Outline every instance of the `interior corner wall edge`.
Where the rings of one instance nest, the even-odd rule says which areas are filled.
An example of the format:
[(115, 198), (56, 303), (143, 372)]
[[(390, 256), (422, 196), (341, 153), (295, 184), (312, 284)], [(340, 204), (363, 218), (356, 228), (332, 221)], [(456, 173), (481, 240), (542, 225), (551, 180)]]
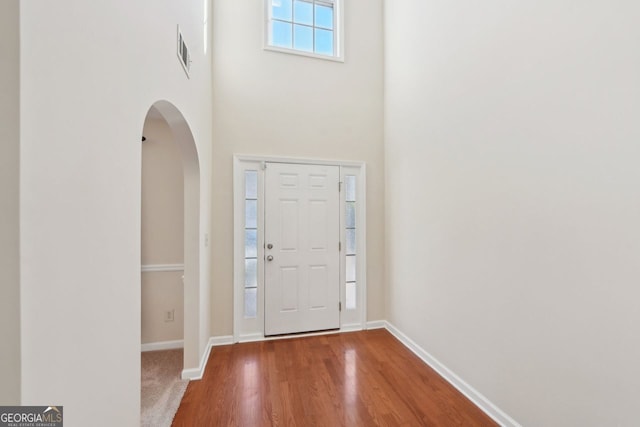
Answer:
[(521, 425), (567, 426), (638, 425), (637, 398), (640, 391), (639, 291), (640, 213), (640, 121), (640, 58), (638, 52), (640, 5), (634, 2), (597, 0), (584, 2), (542, 0), (537, 2), (405, 0), (385, 2), (385, 111), (386, 219), (388, 286), (387, 319)]
[(0, 208), (1, 215), (0, 226), (0, 270), (2, 274), (0, 290), (0, 335), (2, 342), (0, 349), (0, 405), (20, 405), (21, 386), (20, 381), (21, 368), (20, 359), (21, 342), (20, 337), (20, 272), (19, 219), (20, 105), (20, 66), (19, 57), (20, 39), (19, 0), (0, 1), (0, 51), (3, 57), (0, 63)]

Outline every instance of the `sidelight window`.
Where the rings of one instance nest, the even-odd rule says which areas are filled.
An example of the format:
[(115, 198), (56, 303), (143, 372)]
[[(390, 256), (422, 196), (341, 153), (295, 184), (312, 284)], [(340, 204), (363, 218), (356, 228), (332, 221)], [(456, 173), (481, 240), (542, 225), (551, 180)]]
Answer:
[(244, 231), (245, 235), (244, 256), (245, 267), (244, 272), (244, 314), (245, 318), (255, 318), (257, 314), (258, 263), (258, 214), (258, 172), (249, 170), (245, 172), (245, 195), (244, 199), (245, 211)]
[(356, 259), (357, 253), (356, 230), (356, 176), (348, 174), (345, 178), (345, 227), (346, 249), (345, 253), (346, 279), (346, 290), (345, 301), (346, 309), (357, 309), (357, 294)]

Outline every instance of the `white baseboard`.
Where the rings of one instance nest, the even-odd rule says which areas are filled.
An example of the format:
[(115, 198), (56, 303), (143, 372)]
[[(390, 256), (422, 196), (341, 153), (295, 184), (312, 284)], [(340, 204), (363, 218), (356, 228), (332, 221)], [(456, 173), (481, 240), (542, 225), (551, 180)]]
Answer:
[(254, 333), (250, 334), (244, 334), (239, 336), (238, 342), (240, 343), (251, 342), (264, 341), (265, 339), (264, 335), (261, 333)]
[(352, 324), (346, 324), (341, 326), (340, 331), (341, 332), (351, 332), (360, 331), (364, 329), (362, 323), (354, 323)]
[(375, 321), (368, 321), (366, 325), (366, 329), (368, 330), (373, 329), (377, 329), (386, 328), (387, 322), (383, 320), (379, 320)]
[(141, 344), (141, 351), (143, 352), (163, 350), (184, 348), (183, 340), (176, 340), (174, 341), (168, 341), (149, 343), (145, 343)]
[(410, 350), (432, 368), (448, 382), (464, 395), (489, 416), (504, 427), (521, 427), (521, 425), (514, 420), (485, 397), (425, 350), (417, 344), (392, 324), (385, 321), (385, 328)]
[(233, 336), (219, 336), (217, 337), (210, 337), (204, 354), (200, 360), (200, 364), (198, 368), (186, 369), (183, 370), (181, 375), (182, 379), (195, 380), (199, 380), (203, 377), (212, 347), (217, 346), (231, 344), (233, 343)]
[(229, 335), (227, 336), (223, 336), (211, 337), (209, 340), (209, 346), (212, 347), (224, 345), (228, 345), (233, 344), (233, 336)]

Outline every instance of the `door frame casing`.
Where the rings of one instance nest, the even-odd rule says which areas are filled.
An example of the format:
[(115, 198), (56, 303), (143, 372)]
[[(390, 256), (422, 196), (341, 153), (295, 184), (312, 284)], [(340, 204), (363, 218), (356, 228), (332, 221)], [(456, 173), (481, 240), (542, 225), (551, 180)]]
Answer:
[[(352, 161), (235, 154), (233, 158), (233, 199), (234, 242), (233, 253), (234, 276), (233, 291), (234, 304), (233, 325), (233, 342), (243, 342), (264, 340), (264, 216), (264, 189), (264, 171), (267, 163), (287, 163), (291, 164), (339, 166), (341, 183), (345, 175), (356, 175), (357, 189), (356, 230), (357, 254), (356, 270), (357, 284), (357, 308), (353, 310), (346, 310), (345, 267), (345, 239), (344, 220), (345, 210), (344, 189), (340, 196), (340, 221), (342, 249), (340, 253), (340, 299), (342, 306), (340, 317), (340, 331), (366, 330), (366, 300), (366, 162)], [(258, 296), (257, 301), (258, 309), (257, 318), (244, 318), (244, 247), (245, 243), (244, 228), (244, 173), (249, 170), (258, 172)]]

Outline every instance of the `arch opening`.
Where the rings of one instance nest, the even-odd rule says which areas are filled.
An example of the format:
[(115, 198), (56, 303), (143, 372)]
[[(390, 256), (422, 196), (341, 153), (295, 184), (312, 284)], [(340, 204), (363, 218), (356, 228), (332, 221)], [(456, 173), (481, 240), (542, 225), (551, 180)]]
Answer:
[[(183, 313), (183, 325), (182, 338), (184, 353), (182, 371), (182, 377), (185, 378), (185, 370), (198, 368), (200, 361), (200, 344), (199, 339), (201, 310), (200, 305), (200, 207), (200, 166), (198, 152), (192, 132), (185, 118), (175, 105), (165, 100), (161, 100), (154, 103), (148, 110), (144, 120), (143, 129), (153, 120), (164, 122), (170, 131), (170, 138), (178, 150), (182, 168), (183, 184), (182, 188), (183, 250), (183, 303), (180, 311)], [(141, 144), (153, 143), (149, 138)], [(142, 293), (142, 281), (140, 290)]]

